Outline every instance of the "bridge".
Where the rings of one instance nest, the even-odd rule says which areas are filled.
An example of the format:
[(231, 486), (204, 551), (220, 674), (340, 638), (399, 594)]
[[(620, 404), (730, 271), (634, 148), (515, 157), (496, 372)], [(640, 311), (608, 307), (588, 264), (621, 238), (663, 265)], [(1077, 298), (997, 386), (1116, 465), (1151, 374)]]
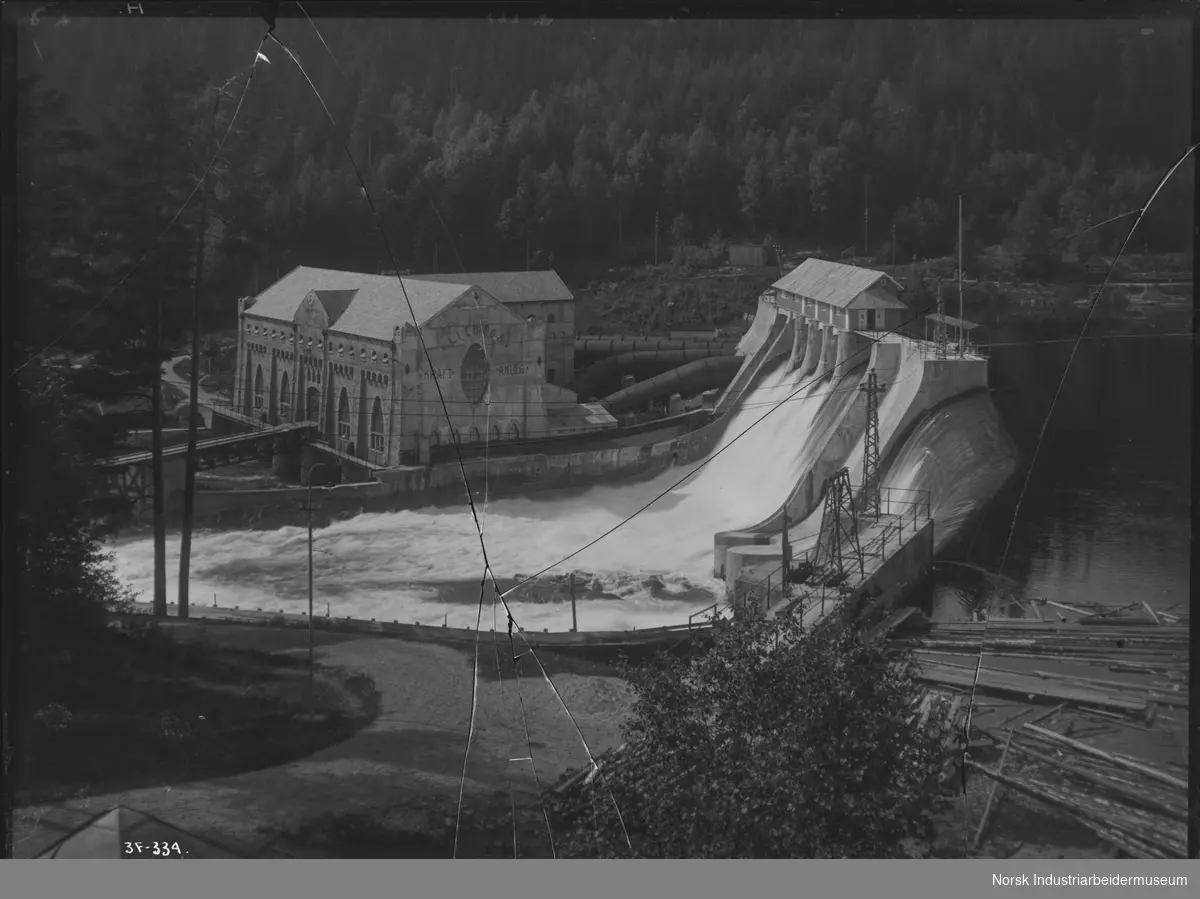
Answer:
[[(248, 432), (203, 439), (197, 442), (197, 470), (207, 470), (267, 457), (280, 450), (297, 450), (301, 444), (311, 440), (319, 433), (316, 422), (304, 421), (257, 428)], [(95, 465), (102, 495), (136, 498), (150, 497), (153, 493), (151, 475), (153, 455), (148, 449), (106, 459)], [(165, 482), (169, 494), (174, 481), (182, 482), (187, 450), (186, 444), (165, 448), (162, 452)]]

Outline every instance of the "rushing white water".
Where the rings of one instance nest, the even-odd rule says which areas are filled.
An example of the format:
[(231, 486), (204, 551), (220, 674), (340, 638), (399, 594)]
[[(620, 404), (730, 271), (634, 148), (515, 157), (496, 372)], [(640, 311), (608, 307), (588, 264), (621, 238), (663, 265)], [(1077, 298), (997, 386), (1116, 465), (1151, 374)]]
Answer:
[[(671, 469), (652, 481), (594, 488), (566, 496), (537, 495), (496, 500), (479, 507), (490, 564), (498, 579), (533, 574), (591, 542), (679, 480), (688, 478), (655, 504), (555, 571), (589, 571), (611, 597), (578, 602), (579, 630), (642, 628), (679, 623), (723, 594), (723, 585), (712, 577), (713, 536), (717, 531), (748, 526), (773, 513), (801, 475), (806, 438), (829, 387), (828, 382), (803, 389), (794, 399), (774, 408), (804, 382), (781, 366), (763, 380), (734, 415), (715, 454), (705, 464)], [(467, 506), (361, 515), (319, 530), (314, 541), (315, 613), (392, 621), (474, 627), (483, 561), (478, 537)], [(274, 531), (203, 532), (192, 538), (191, 602), (298, 612), (307, 610), (307, 538), (304, 529), (289, 527)], [(117, 572), (146, 598), (153, 592), (153, 541), (140, 538), (114, 546)], [(571, 625), (570, 603), (510, 602), (517, 623), (529, 630), (567, 630)], [(168, 539), (168, 591), (173, 602), (179, 541)], [(491, 608), (484, 608), (484, 628), (491, 626)]]

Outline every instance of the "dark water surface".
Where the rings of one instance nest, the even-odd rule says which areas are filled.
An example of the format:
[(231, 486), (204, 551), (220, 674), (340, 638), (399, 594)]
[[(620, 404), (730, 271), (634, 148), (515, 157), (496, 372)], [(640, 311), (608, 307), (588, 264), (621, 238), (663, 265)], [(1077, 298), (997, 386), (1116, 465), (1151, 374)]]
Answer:
[[(1022, 455), (1018, 475), (950, 549), (947, 557), (971, 563), (1012, 578), (1009, 588), (1019, 596), (1039, 596), (1069, 604), (1096, 603), (1118, 606), (1143, 600), (1159, 610), (1189, 602), (1191, 469), (1192, 363), (1191, 342), (1185, 338), (1085, 340), (1080, 344), (1038, 451), (1007, 554), (1000, 569), (1018, 495), (1055, 390), (1071, 352), (1070, 343), (995, 347), (991, 351), (990, 377), (993, 400)], [(934, 613), (938, 618), (963, 617), (964, 611), (951, 584), (962, 577), (942, 574), (934, 588)]]

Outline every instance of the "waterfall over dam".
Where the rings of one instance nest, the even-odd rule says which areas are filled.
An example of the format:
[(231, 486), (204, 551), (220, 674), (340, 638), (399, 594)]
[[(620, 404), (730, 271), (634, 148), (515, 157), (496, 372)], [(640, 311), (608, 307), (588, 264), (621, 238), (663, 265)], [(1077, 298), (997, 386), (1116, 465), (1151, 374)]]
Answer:
[[(861, 479), (865, 406), (859, 386), (871, 366), (887, 389), (879, 404), (883, 485), (931, 490), (937, 542), (943, 545), (971, 511), (986, 503), (1012, 471), (1016, 455), (986, 392), (986, 361), (931, 359), (921, 344), (892, 336), (874, 344), (860, 333), (842, 339), (832, 326), (788, 324), (789, 331), (778, 332), (779, 310), (766, 299), (738, 352), (749, 361), (770, 336), (783, 353), (767, 362), (749, 390), (734, 403), (715, 451), (699, 463), (670, 468), (652, 480), (489, 500), (478, 505), (492, 570), (503, 586), (555, 563), (601, 536), (665, 490), (664, 497), (554, 571), (587, 573), (578, 607), (579, 630), (612, 630), (676, 624), (724, 595), (726, 573), (714, 560), (714, 536), (750, 534), (744, 542), (777, 539), (786, 507), (797, 547), (819, 530), (821, 482), (846, 465), (856, 486)], [(317, 530), (314, 559), (317, 615), (363, 618), (475, 627), (483, 560), (474, 523), (466, 505), (358, 515)], [(192, 602), (298, 612), (307, 610), (307, 534), (301, 527), (264, 531), (198, 532), (192, 540)], [(113, 548), (118, 574), (148, 600), (153, 582), (153, 541), (143, 537), (118, 541)], [(513, 600), (512, 611), (525, 629), (568, 630), (572, 624), (569, 602)], [(167, 547), (169, 600), (176, 589), (178, 535), (170, 536)], [(719, 545), (716, 556), (771, 550), (771, 545)], [(485, 629), (490, 627), (491, 610), (484, 608)]]

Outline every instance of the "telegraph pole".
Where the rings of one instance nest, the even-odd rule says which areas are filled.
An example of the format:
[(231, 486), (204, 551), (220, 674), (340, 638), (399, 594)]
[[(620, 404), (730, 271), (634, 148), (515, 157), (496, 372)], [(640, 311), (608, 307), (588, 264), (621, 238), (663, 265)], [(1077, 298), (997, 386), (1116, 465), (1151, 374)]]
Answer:
[(893, 223), (891, 231), (892, 257), (892, 262), (893, 276), (895, 275), (896, 259), (896, 255), (897, 251), (896, 246), (896, 225), (894, 221)]
[(864, 234), (863, 257), (869, 256), (869, 178), (864, 176)]
[(947, 338), (945, 318), (945, 305), (941, 285), (941, 277), (937, 282), (937, 322), (935, 330), (936, 353), (938, 359), (945, 359), (947, 351)]
[(876, 371), (872, 368), (867, 375), (867, 383), (858, 388), (867, 396), (867, 417), (864, 441), (864, 456), (862, 490), (862, 506), (865, 513), (871, 513), (877, 520), (881, 514), (880, 492), (878, 483), (879, 447), (878, 413), (879, 403), (878, 397), (886, 391), (886, 385), (878, 384)]
[(577, 632), (578, 628), (575, 589), (574, 572), (572, 571), (569, 576), (569, 584), (572, 613), (572, 632)]
[(309, 467), (306, 504), (301, 509), (307, 513), (307, 528), (308, 542), (307, 549), (308, 571), (308, 648), (307, 664), (308, 668), (308, 693), (310, 714), (313, 710), (314, 645), (314, 584), (313, 561), (313, 521), (312, 514), (315, 509), (320, 509), (319, 505), (314, 507), (312, 500), (313, 473), (318, 469), (327, 467), (329, 463), (318, 462)]
[(958, 195), (958, 276), (959, 298), (959, 355), (963, 356), (964, 348), (963, 299), (963, 244), (962, 221), (962, 194)]
[(659, 262), (658, 242), (659, 236), (659, 214), (656, 210), (655, 216), (654, 231), (654, 263), (656, 267)]

